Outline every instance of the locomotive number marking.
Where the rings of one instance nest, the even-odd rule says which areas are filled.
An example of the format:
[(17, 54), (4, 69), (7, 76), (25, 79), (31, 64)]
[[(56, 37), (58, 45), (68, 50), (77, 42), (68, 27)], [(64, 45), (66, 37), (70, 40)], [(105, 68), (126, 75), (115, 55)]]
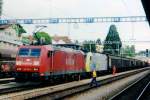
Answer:
[(75, 62), (74, 59), (73, 59), (70, 57), (66, 59), (66, 65), (68, 65), (73, 66)]

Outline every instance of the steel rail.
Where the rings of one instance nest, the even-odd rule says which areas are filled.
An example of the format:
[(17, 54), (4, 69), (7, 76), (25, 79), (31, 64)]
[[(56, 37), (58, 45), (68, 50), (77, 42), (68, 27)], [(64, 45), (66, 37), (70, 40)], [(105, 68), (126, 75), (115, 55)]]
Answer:
[[(143, 79), (144, 80), (148, 78), (148, 75), (144, 76), (137, 80), (138, 80), (131, 84), (115, 95), (108, 100), (116, 100), (117, 99), (118, 100), (121, 97), (125, 95), (128, 95), (131, 98), (135, 98), (137, 99), (140, 98), (140, 95), (142, 95), (143, 92), (145, 91), (146, 87), (142, 87), (143, 89), (142, 92), (140, 90), (135, 91), (135, 96), (133, 96), (132, 97), (128, 95), (128, 94), (126, 94), (130, 90), (132, 91), (135, 87), (136, 86), (137, 89), (139, 87), (143, 85), (140, 85)], [(139, 94), (139, 92), (141, 93)], [(137, 91), (139, 91), (137, 92)], [(150, 84), (150, 83), (149, 83)], [(137, 86), (136, 86), (137, 85)], [(138, 86), (138, 87), (137, 87)], [(144, 89), (145, 88), (145, 89)], [(134, 94), (134, 93), (133, 93)], [(128, 97), (127, 97), (128, 98)]]
[[(43, 86), (39, 84), (41, 83), (37, 84), (39, 83), (35, 84), (36, 83), (32, 84), (33, 83), (22, 84), (24, 83), (20, 84), (22, 83), (18, 84), (14, 82), (11, 83), (1, 84), (0, 87), (1, 85), (0, 90), (0, 95), (9, 94), (9, 93), (18, 92), (22, 91), (29, 90), (39, 87), (43, 87)], [(13, 85), (13, 83), (14, 83), (14, 84)]]
[(109, 100), (113, 100), (115, 98), (128, 89), (133, 86), (144, 78), (146, 76), (144, 76), (140, 78), (136, 81), (128, 86), (118, 93), (109, 99)]
[(140, 99), (150, 84), (150, 80), (149, 82), (145, 87), (136, 100), (140, 100)]
[(2, 84), (10, 82), (14, 82), (16, 80), (13, 78), (4, 78), (0, 79), (0, 84)]

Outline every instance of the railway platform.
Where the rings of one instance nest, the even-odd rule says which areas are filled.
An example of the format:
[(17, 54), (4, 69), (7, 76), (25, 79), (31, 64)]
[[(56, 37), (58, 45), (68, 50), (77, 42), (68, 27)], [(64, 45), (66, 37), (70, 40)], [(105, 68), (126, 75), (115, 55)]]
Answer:
[[(116, 75), (110, 75), (102, 76), (97, 78), (98, 82), (100, 82), (101, 86), (99, 87), (90, 87), (89, 82), (90, 84), (91, 79), (82, 80), (78, 81), (71, 82), (53, 86), (42, 87), (33, 89), (32, 87), (32, 89), (19, 92), (15, 92), (7, 94), (2, 95), (0, 96), (0, 100), (7, 99), (13, 99), (11, 100), (20, 99), (18, 100), (27, 99), (33, 99), (31, 100), (38, 99), (40, 100), (45, 99), (43, 100), (48, 99), (46, 100), (53, 99), (59, 99), (72, 100), (79, 99), (81, 100), (86, 97), (88, 99), (86, 100), (101, 99), (107, 99), (112, 97), (127, 86), (137, 80), (141, 79), (150, 73), (150, 67), (146, 67), (148, 68), (143, 68), (135, 70), (119, 73), (114, 74)], [(92, 93), (92, 97), (91, 95)]]

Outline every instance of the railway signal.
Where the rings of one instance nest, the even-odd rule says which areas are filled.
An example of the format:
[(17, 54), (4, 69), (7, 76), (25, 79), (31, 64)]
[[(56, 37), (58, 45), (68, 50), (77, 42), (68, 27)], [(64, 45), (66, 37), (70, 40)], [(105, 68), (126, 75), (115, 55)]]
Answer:
[(149, 51), (150, 50), (146, 49), (146, 57), (150, 56), (149, 55)]

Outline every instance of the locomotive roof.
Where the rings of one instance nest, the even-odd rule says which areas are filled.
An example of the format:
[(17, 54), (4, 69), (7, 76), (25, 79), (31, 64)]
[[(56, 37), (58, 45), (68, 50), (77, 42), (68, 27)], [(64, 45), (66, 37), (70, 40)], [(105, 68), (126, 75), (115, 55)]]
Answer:
[(52, 47), (54, 50), (58, 50), (70, 52), (75, 52), (85, 54), (80, 50), (76, 50), (71, 48), (63, 47), (56, 46), (52, 46)]
[(62, 51), (73, 52), (85, 54), (80, 50), (77, 50), (70, 48), (63, 47), (51, 45), (46, 45), (36, 46), (32, 45), (28, 45), (26, 46), (19, 46), (22, 48), (41, 48), (45, 47), (50, 50), (54, 51), (55, 50), (60, 50)]

